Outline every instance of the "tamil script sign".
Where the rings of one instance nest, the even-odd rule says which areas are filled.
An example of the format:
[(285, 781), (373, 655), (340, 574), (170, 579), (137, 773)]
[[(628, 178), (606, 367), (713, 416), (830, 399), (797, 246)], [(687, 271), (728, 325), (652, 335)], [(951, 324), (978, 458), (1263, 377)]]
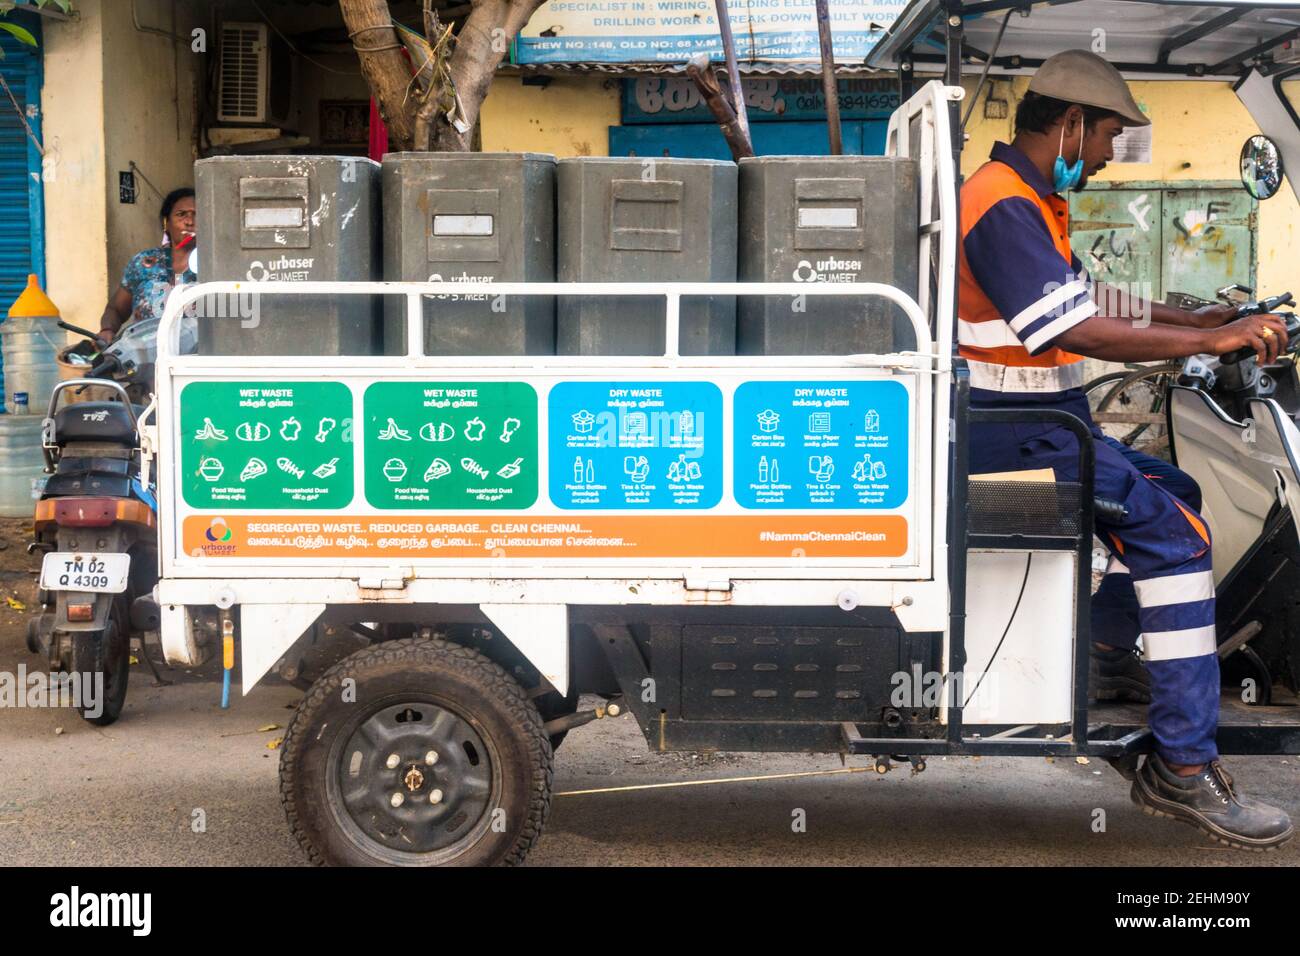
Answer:
[[(706, 52), (718, 60), (722, 55), (714, 0), (550, 0), (535, 13), (516, 41), (515, 60), (520, 63), (621, 63), (634, 62), (683, 63), (696, 52)], [(817, 61), (819, 57), (814, 0), (728, 0), (729, 13), (740, 62), (778, 61), (782, 62)], [(859, 64), (901, 12), (909, 0), (829, 0), (836, 61)]]

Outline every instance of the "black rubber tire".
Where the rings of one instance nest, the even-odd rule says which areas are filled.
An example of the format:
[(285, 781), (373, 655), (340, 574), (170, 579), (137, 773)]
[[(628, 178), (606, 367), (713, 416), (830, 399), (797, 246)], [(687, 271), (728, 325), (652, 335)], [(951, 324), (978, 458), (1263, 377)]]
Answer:
[(78, 707), (82, 718), (93, 725), (106, 726), (113, 724), (120, 716), (124, 707), (130, 668), (130, 656), (129, 637), (114, 619), (110, 619), (109, 627), (101, 632), (71, 632), (70, 671), (82, 675), (103, 674), (104, 699), (97, 715), (91, 717), (88, 708)]
[[(334, 665), (317, 681), (295, 711), (286, 732), (280, 760), (280, 795), (291, 832), (314, 865), (515, 865), (521, 863), (540, 836), (550, 809), (553, 755), (539, 712), (520, 685), (501, 667), (477, 651), (445, 640), (413, 638), (387, 642), (361, 649)], [(428, 854), (397, 852), (350, 832), (340, 821), (350, 813), (328, 784), (329, 775), (338, 769), (330, 760), (367, 714), (406, 700), (428, 700), (459, 715), (481, 736), (499, 770), (488, 807), (504, 809), (504, 826), (498, 830), (481, 822), (494, 814), (491, 808), (468, 833), (464, 843)], [(344, 701), (344, 680), (355, 680), (355, 703)]]

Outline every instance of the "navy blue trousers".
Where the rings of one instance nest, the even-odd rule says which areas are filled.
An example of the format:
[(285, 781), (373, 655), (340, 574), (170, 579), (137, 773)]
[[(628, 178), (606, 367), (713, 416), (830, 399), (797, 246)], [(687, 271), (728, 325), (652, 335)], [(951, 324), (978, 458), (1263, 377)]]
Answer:
[[(1166, 760), (1180, 764), (1198, 764), (1217, 758), (1215, 742), (1220, 691), (1210, 533), (1199, 513), (1200, 492), (1193, 480), (1179, 469), (1108, 439), (1093, 425), (1095, 459), (1094, 494), (1125, 504), (1128, 514), (1120, 522), (1096, 521), (1097, 535), (1111, 552), (1112, 562), (1092, 605), (1093, 641), (1121, 647), (1136, 647), (1139, 636), (1151, 683), (1151, 702), (1147, 716), (1159, 751)], [(1078, 445), (1074, 434), (1058, 425), (1035, 423), (996, 424), (972, 423), (970, 430), (971, 473), (1053, 468), (1058, 481), (1078, 481)]]

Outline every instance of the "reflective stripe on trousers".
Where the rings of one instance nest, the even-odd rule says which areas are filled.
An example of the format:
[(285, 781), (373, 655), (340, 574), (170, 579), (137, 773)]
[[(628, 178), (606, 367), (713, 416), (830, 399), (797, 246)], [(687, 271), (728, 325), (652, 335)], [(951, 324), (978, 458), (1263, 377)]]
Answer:
[[(1153, 695), (1147, 716), (1159, 750), (1168, 761), (1181, 764), (1198, 764), (1218, 757), (1215, 745), (1219, 699), (1219, 675), (1215, 628), (1215, 609), (1209, 529), (1194, 507), (1168, 490), (1173, 487), (1193, 498), (1194, 482), (1165, 463), (1161, 478), (1149, 478), (1131, 456), (1115, 447), (1093, 426), (1096, 460), (1094, 494), (1124, 503), (1129, 513), (1121, 522), (1097, 521), (1097, 533), (1126, 574), (1108, 574), (1104, 583), (1109, 586), (1093, 619), (1104, 618), (1092, 637), (1103, 643), (1132, 646), (1139, 626)], [(1042, 424), (970, 424), (971, 469), (973, 473), (1051, 467), (1060, 481), (1078, 480), (1078, 446), (1073, 434), (1061, 426)]]

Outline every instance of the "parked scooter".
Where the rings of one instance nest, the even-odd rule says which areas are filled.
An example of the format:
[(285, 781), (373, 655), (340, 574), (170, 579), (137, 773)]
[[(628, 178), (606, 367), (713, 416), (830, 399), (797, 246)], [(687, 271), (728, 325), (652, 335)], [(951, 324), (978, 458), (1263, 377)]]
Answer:
[(1173, 461), (1199, 483), (1203, 497), (1202, 509), (1214, 537), (1215, 575), (1221, 657), (1225, 684), (1240, 686), (1247, 703), (1269, 704), (1275, 680), (1300, 693), (1300, 552), (1297, 518), (1300, 513), (1300, 387), (1295, 356), (1300, 350), (1300, 319), (1278, 308), (1295, 303), (1290, 294), (1239, 304), (1239, 315), (1278, 313), (1285, 319), (1289, 340), (1287, 352), (1273, 364), (1261, 368), (1252, 350), (1215, 358), (1196, 356), (1186, 359), (1166, 403)]
[[(85, 720), (100, 725), (112, 724), (122, 712), (128, 682), (132, 636), (159, 629), (159, 609), (152, 595), (158, 579), (157, 544), (157, 508), (147, 458), (141, 447), (141, 422), (150, 412), (139, 401), (152, 399), (155, 321), (128, 327), (111, 346), (87, 331), (60, 322), (63, 327), (88, 337), (80, 348), (88, 357), (88, 378), (59, 382), (50, 397), (42, 434), (48, 479), (35, 511), (33, 551), (43, 551), (38, 615), (29, 622), (28, 648), (48, 659), (51, 673), (73, 674), (81, 689), (75, 702)], [(112, 396), (106, 400), (59, 402), (85, 389)]]

